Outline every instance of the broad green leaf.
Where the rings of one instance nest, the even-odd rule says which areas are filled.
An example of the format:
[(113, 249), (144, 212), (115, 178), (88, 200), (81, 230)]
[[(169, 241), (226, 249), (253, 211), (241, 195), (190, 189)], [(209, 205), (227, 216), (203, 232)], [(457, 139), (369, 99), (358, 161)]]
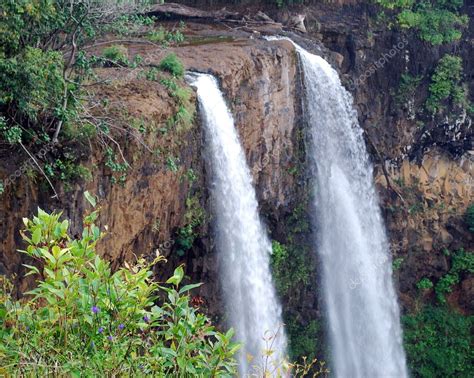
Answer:
[(184, 271), (183, 266), (180, 266), (174, 270), (174, 275), (167, 280), (166, 283), (170, 284), (174, 284), (175, 286), (179, 286), (179, 285), (182, 280), (184, 276)]
[(191, 284), (183, 286), (179, 291), (179, 294), (182, 294), (191, 290), (195, 288), (199, 287), (203, 285), (203, 283), (198, 283), (196, 284)]
[(32, 237), (31, 239), (33, 244), (37, 245), (40, 242), (41, 238), (41, 228), (39, 227), (37, 228), (36, 228), (32, 235)]

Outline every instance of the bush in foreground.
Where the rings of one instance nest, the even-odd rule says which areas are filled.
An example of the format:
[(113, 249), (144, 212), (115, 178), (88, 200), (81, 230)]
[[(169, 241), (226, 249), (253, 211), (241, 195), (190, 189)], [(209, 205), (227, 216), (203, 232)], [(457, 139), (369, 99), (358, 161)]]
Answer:
[[(236, 363), (233, 357), (239, 346), (231, 341), (234, 332), (220, 333), (211, 326), (208, 318), (191, 306), (188, 293), (200, 284), (180, 286), (184, 273), (183, 267), (178, 267), (164, 285), (153, 282), (151, 266), (164, 259), (158, 255), (151, 264), (142, 259), (132, 266), (126, 263), (124, 267), (113, 273), (110, 264), (96, 254), (95, 247), (102, 234), (94, 223), (99, 210), (92, 211), (84, 220), (84, 229), (81, 238), (72, 238), (68, 233), (68, 220), (60, 221), (61, 213), (49, 214), (39, 209), (38, 215), (31, 219), (24, 219), (25, 229), (22, 236), (27, 245), (25, 253), (39, 263), (27, 266), (28, 274), (38, 275), (38, 285), (22, 301), (13, 300), (10, 294), (12, 286), (5, 279), (1, 279), (0, 298), (0, 375), (34, 375), (113, 376), (132, 375), (227, 376), (235, 374)], [(88, 196), (91, 203), (95, 205), (95, 200)]]

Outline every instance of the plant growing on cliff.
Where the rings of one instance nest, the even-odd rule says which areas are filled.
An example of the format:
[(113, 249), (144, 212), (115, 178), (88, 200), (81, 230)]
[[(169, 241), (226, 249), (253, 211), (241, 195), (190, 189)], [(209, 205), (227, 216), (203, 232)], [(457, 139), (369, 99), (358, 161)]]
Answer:
[[(99, 213), (96, 209), (85, 216), (82, 237), (74, 238), (68, 234), (69, 222), (61, 219), (61, 213), (49, 214), (39, 209), (38, 215), (30, 219), (24, 219), (25, 229), (22, 233), (26, 246), (25, 254), (35, 261), (36, 265), (26, 265), (28, 275), (38, 275), (37, 287), (19, 302), (10, 296), (11, 288), (3, 278), (0, 283), (0, 374), (10, 376), (50, 375), (95, 376), (164, 376), (168, 375), (189, 376), (215, 376), (235, 374), (235, 362), (233, 357), (239, 346), (231, 342), (233, 332), (219, 333), (211, 326), (209, 319), (191, 306), (188, 293), (201, 284), (181, 285), (184, 277), (183, 267), (178, 267), (164, 285), (153, 281), (151, 267), (164, 259), (158, 254), (151, 263), (139, 258), (134, 265), (125, 263), (125, 267), (113, 272), (109, 263), (96, 254), (95, 249), (102, 233), (94, 223)], [(90, 202), (95, 205), (95, 198), (87, 194)]]
[(443, 110), (447, 104), (464, 108), (468, 107), (467, 91), (462, 83), (463, 73), (461, 57), (445, 54), (439, 61), (431, 78), (431, 83), (429, 87), (429, 95), (426, 104), (426, 109), (432, 113), (437, 113)]
[(445, 295), (451, 292), (454, 285), (458, 284), (461, 280), (462, 276), (474, 273), (474, 253), (463, 250), (465, 249), (461, 249), (452, 254), (451, 263), (451, 268), (448, 273), (439, 279), (435, 286), (436, 297), (440, 303), (445, 304), (446, 300)]
[(433, 288), (433, 283), (430, 279), (425, 277), (426, 278), (422, 278), (416, 285), (419, 290), (425, 290)]
[(385, 8), (396, 12), (397, 23), (403, 28), (408, 29), (415, 29), (418, 33), (421, 39), (435, 45), (456, 41), (461, 38), (463, 29), (467, 27), (469, 19), (467, 15), (461, 15), (459, 11), (463, 4), (463, 0), (435, 0), (431, 1), (425, 0), (420, 1), (410, 0), (375, 0), (375, 2)]
[(164, 71), (168, 72), (172, 75), (177, 78), (182, 78), (184, 75), (184, 68), (183, 64), (178, 57), (173, 53), (169, 53), (166, 57), (162, 59), (159, 65), (159, 68)]

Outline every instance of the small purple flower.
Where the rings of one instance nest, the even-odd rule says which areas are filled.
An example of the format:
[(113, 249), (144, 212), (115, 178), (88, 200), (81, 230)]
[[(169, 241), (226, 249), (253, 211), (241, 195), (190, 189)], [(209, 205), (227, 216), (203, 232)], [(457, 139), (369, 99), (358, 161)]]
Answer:
[(125, 326), (122, 322), (121, 325), (120, 323), (118, 327), (121, 331), (122, 330), (126, 327)]
[(98, 332), (99, 334), (103, 333), (104, 329), (103, 327), (99, 327)]
[(150, 319), (146, 314), (143, 318), (143, 320), (147, 323), (148, 323)]
[(99, 308), (96, 306), (92, 306), (91, 309), (92, 313), (97, 314), (99, 312)]
[(114, 340), (113, 339), (113, 336), (110, 335), (106, 338), (110, 341)]

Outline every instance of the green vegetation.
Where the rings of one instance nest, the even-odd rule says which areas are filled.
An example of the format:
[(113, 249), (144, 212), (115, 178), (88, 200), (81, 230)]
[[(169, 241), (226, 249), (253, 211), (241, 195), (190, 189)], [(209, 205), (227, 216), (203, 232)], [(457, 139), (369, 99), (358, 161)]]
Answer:
[(425, 277), (426, 278), (422, 278), (417, 284), (417, 288), (420, 290), (424, 290), (433, 288), (433, 282), (429, 279)]
[(456, 106), (465, 108), (468, 106), (467, 89), (463, 86), (462, 81), (463, 77), (462, 60), (460, 57), (447, 54), (440, 59), (431, 78), (431, 83), (429, 87), (429, 96), (426, 102), (426, 109), (432, 113), (436, 113), (444, 110), (446, 105)]
[(296, 207), (291, 215), (287, 220), (285, 227), (288, 233), (284, 242), (272, 241), (271, 267), (274, 283), (279, 295), (285, 304), (284, 319), (288, 336), (288, 352), (291, 360), (303, 361), (304, 357), (312, 359), (321, 352), (320, 337), (320, 326), (317, 320), (307, 318), (306, 314), (300, 312), (303, 306), (299, 301), (303, 298), (302, 293), (311, 292), (314, 296), (314, 285), (312, 285), (314, 277), (314, 263), (311, 258), (311, 250), (307, 242), (310, 231), (305, 201)]
[(461, 38), (463, 29), (467, 27), (468, 23), (468, 16), (459, 14), (459, 11), (463, 4), (463, 0), (423, 0), (419, 1), (413, 0), (375, 0), (376, 3), (389, 10), (397, 12), (397, 22), (402, 28), (409, 29), (416, 29), (421, 39), (435, 45), (457, 41)]
[[(73, 238), (68, 234), (69, 222), (56, 213), (49, 214), (38, 209), (38, 215), (31, 219), (24, 219), (25, 229), (22, 233), (26, 246), (25, 252), (36, 265), (26, 265), (28, 275), (37, 275), (37, 287), (19, 302), (10, 296), (12, 286), (2, 278), (0, 292), (0, 374), (10, 376), (52, 375), (57, 376), (164, 376), (169, 374), (187, 376), (226, 376), (236, 374), (233, 356), (239, 347), (231, 342), (232, 330), (224, 334), (216, 331), (210, 324), (210, 320), (190, 305), (189, 291), (201, 284), (181, 285), (184, 275), (184, 267), (178, 267), (171, 278), (162, 284), (153, 281), (151, 267), (164, 259), (158, 255), (151, 263), (139, 258), (134, 265), (125, 262), (125, 267), (113, 272), (109, 264), (95, 253), (95, 247), (102, 234), (94, 223), (98, 216), (98, 210), (90, 212), (84, 219), (84, 229), (80, 238)], [(95, 206), (95, 198), (87, 194), (89, 201)]]
[(184, 75), (184, 67), (182, 63), (179, 59), (174, 53), (170, 53), (164, 58), (162, 60), (159, 65), (159, 68), (164, 71), (168, 72), (172, 75), (177, 78), (182, 78)]
[(393, 271), (396, 271), (400, 269), (402, 264), (404, 260), (404, 258), (395, 258), (392, 263), (392, 267)]
[[(107, 147), (105, 151), (105, 166), (107, 167), (112, 171), (111, 182), (113, 184), (117, 183), (117, 180), (122, 186), (125, 182), (126, 178), (126, 173), (130, 165), (123, 159), (123, 163), (119, 163), (115, 152), (111, 147)], [(118, 180), (117, 178), (118, 175)]]
[(125, 65), (125, 66), (129, 64), (128, 55), (128, 50), (125, 46), (121, 45), (112, 45), (108, 47), (106, 47), (103, 51), (103, 56), (107, 59), (111, 61), (112, 63)]
[(182, 21), (179, 24), (178, 28), (171, 30), (167, 30), (162, 27), (160, 27), (149, 32), (147, 36), (147, 39), (155, 43), (159, 43), (167, 47), (170, 44), (179, 44), (185, 41), (185, 38), (183, 33), (185, 25)]
[(273, 276), (277, 290), (283, 295), (287, 295), (292, 288), (303, 285), (308, 285), (311, 271), (311, 266), (307, 264), (306, 257), (304, 254), (305, 250), (297, 251), (291, 246), (284, 245), (276, 241), (272, 241), (272, 254), (271, 261), (273, 273)]
[(436, 295), (439, 302), (443, 304), (446, 304), (445, 294), (450, 293), (452, 290), (453, 286), (459, 283), (463, 275), (470, 274), (474, 273), (474, 253), (470, 252), (466, 252), (464, 249), (460, 249), (452, 254), (451, 259), (451, 268), (447, 274), (440, 278), (440, 280), (436, 283), (435, 288)]
[(202, 224), (206, 217), (206, 213), (200, 203), (200, 196), (198, 192), (197, 194), (188, 196), (186, 202), (185, 225), (177, 230), (175, 239), (176, 243), (176, 252), (178, 256), (182, 257), (193, 247), (195, 240), (199, 237), (198, 229)]
[[(141, 15), (150, 1), (71, 2), (63, 0), (22, 0), (18, 1), (0, 0), (0, 142), (20, 145), (26, 156), (37, 156), (38, 170), (55, 191), (50, 180), (60, 180), (66, 185), (79, 178), (90, 178), (90, 173), (81, 164), (81, 159), (90, 154), (85, 151), (95, 146), (103, 148), (105, 157), (104, 161), (114, 174), (110, 181), (124, 183), (127, 164), (122, 149), (120, 132), (129, 132), (135, 125), (110, 125), (105, 116), (97, 116), (97, 109), (107, 104), (98, 104), (87, 87), (98, 82), (93, 68), (115, 66), (123, 68), (135, 68), (143, 62), (142, 56), (136, 55), (130, 58), (126, 46), (113, 44), (104, 48), (100, 56), (89, 55), (91, 50), (87, 48), (99, 38), (110, 33), (116, 36), (145, 36), (156, 20)], [(189, 95), (180, 87), (175, 94), (179, 104), (176, 114), (169, 124), (192, 125), (193, 113)], [(161, 65), (163, 69), (179, 79), (183, 76), (184, 68), (175, 56), (166, 56)], [(182, 42), (184, 25), (180, 23), (178, 27), (165, 33), (165, 44)], [(47, 152), (38, 157), (36, 152), (48, 144)], [(99, 143), (90, 143), (93, 138)], [(115, 158), (116, 152), (121, 158)]]
[[(71, 2), (63, 0), (22, 0), (18, 1), (0, 0), (0, 79), (0, 114), (3, 118), (5, 126), (2, 135), (8, 141), (13, 143), (51, 140), (56, 141), (59, 137), (62, 126), (69, 122), (73, 122), (77, 116), (77, 97), (82, 79), (80, 72), (73, 69), (74, 58), (84, 55), (81, 48), (100, 34), (107, 31), (114, 23), (128, 12), (136, 12), (141, 7), (123, 3), (79, 2)], [(15, 137), (8, 137), (8, 130), (16, 127), (22, 130), (21, 136), (15, 131)]]
[(424, 307), (420, 311), (402, 317), (404, 329), (404, 343), (410, 370), (414, 377), (471, 377), (474, 370), (473, 362), (472, 337), (472, 328), (474, 324), (474, 317), (462, 315), (445, 307)]
[(289, 340), (289, 346), (290, 358), (295, 360), (300, 359), (304, 356), (310, 359), (314, 359), (316, 356), (317, 347), (320, 343), (319, 336), (321, 332), (321, 325), (314, 319), (307, 324), (303, 324), (300, 322), (294, 320), (290, 320), (286, 325), (286, 330), (289, 335), (296, 335), (299, 337), (291, 337)]

